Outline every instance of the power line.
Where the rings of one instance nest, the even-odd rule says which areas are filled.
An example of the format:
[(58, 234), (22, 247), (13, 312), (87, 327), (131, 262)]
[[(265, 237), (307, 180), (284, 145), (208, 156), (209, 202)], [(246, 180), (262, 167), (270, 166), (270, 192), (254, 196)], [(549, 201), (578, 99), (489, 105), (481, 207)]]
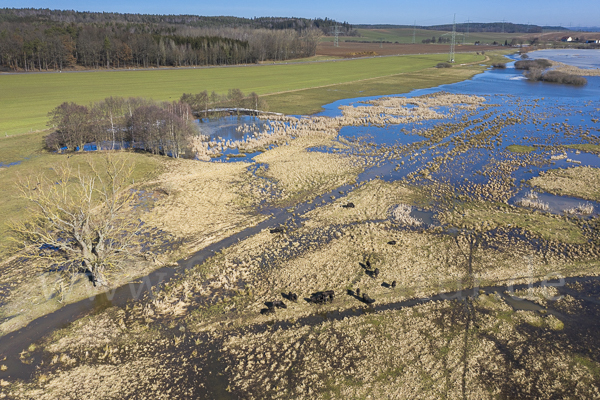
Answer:
[(456, 14), (454, 14), (453, 25), (452, 35), (450, 53), (450, 63), (454, 63), (455, 62), (454, 57), (455, 42), (456, 36), (456, 21), (455, 23), (456, 18)]
[(331, 28), (334, 35), (334, 47), (339, 47), (339, 27), (337, 24)]
[(469, 25), (470, 21), (468, 18), (467, 23), (467, 28), (466, 33), (467, 34), (463, 35), (463, 46), (465, 43), (467, 35), (468, 37), (469, 31)]
[(413, 34), (413, 38), (412, 43), (415, 44), (416, 32), (416, 19), (414, 22)]

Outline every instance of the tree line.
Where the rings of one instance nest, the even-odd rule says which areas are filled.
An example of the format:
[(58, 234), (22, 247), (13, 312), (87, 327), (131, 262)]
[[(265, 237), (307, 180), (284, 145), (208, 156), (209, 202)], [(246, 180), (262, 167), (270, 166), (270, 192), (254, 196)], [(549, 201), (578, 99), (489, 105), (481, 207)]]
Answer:
[(439, 43), (450, 43), (451, 41), (452, 40), (448, 37), (445, 37), (441, 36), (437, 38), (437, 41), (435, 36), (431, 36), (433, 37), (430, 39), (429, 38), (421, 40), (423, 41), (421, 42), (425, 44), (429, 44), (434, 43), (432, 44)]
[(200, 132), (194, 122), (196, 115), (208, 116), (211, 109), (226, 108), (241, 108), (266, 110), (269, 105), (254, 92), (247, 96), (239, 89), (231, 89), (225, 94), (210, 93), (206, 91), (196, 94), (183, 94), (179, 101), (161, 103), (142, 98), (132, 98), (110, 97), (87, 106), (70, 102), (66, 102), (58, 106), (48, 114), (48, 126), (53, 130), (45, 139), (46, 148), (55, 151), (82, 151), (91, 144), (98, 150), (124, 149), (128, 148), (177, 157), (184, 155), (191, 139)]
[[(319, 30), (314, 29), (300, 33), (292, 30), (285, 31), (253, 30), (246, 32), (230, 32), (226, 30), (210, 31), (203, 30), (202, 35), (171, 34), (155, 33), (145, 27), (77, 25), (59, 26), (38, 26), (33, 29), (25, 23), (0, 23), (0, 65), (7, 69), (28, 71), (61, 70), (76, 66), (91, 68), (129, 67), (142, 68), (168, 66), (191, 66), (243, 64), (269, 60), (283, 60), (315, 55), (320, 34)], [(245, 37), (240, 39), (234, 36)]]
[[(153, 22), (153, 16), (140, 16), (139, 22), (131, 22), (120, 14), (111, 22), (102, 22), (106, 17), (103, 13), (47, 12), (50, 14), (33, 12), (46, 10), (14, 10), (11, 15), (4, 8), (0, 13), (0, 66), (6, 70), (25, 71), (60, 70), (78, 66), (88, 68), (141, 68), (171, 66), (191, 66), (243, 64), (269, 60), (284, 60), (315, 55), (318, 42), (324, 30), (332, 24), (332, 20), (272, 19), (248, 20), (248, 24), (238, 27), (226, 25), (212, 26), (192, 25), (196, 18), (182, 18), (180, 23), (166, 23), (176, 16), (167, 16), (158, 23)], [(91, 22), (82, 22), (88, 14), (99, 18), (91, 18)]]

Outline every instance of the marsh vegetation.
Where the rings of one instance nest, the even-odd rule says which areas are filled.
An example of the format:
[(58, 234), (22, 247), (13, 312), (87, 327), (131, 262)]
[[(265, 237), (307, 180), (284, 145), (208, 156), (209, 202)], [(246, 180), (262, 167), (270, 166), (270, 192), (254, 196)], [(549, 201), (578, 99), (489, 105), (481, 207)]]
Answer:
[[(597, 207), (598, 156), (583, 151), (597, 145), (596, 94), (588, 85), (577, 100), (563, 98), (545, 89), (544, 96), (491, 95), (466, 89), (477, 81), (450, 88), (453, 92), (427, 91), (405, 96), (387, 96), (337, 104), (328, 116), (270, 118), (263, 127), (240, 124), (241, 141), (200, 141), (196, 151), (207, 160), (224, 150), (241, 152), (264, 148), (248, 161), (214, 162), (166, 158), (162, 172), (147, 183), (147, 188), (162, 193), (140, 217), (148, 228), (158, 229), (178, 245), (179, 255), (199, 250), (202, 257), (182, 261), (177, 275), (145, 298), (102, 310), (37, 341), (33, 347), (18, 348), (17, 364), (9, 356), (1, 383), (12, 398), (151, 396), (161, 398), (403, 398), (594, 397), (600, 388), (600, 343), (597, 339), (600, 291), (598, 258), (600, 254)], [(571, 200), (572, 207), (556, 210), (556, 200)]]

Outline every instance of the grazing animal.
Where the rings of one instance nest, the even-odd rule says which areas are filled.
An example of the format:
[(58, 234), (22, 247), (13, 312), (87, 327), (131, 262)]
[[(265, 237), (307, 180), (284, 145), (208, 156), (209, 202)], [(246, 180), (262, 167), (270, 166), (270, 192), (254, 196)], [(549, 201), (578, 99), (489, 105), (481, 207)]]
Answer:
[(277, 300), (272, 303), (274, 307), (281, 308), (287, 308), (287, 305), (281, 301)]
[(356, 291), (356, 295), (359, 296), (360, 296), (360, 288), (357, 288)]
[(394, 240), (389, 241), (387, 244), (392, 245), (396, 245), (397, 242)]
[(309, 300), (311, 303), (321, 304), (325, 303), (329, 301), (333, 301), (334, 297), (334, 291), (330, 290), (328, 291), (319, 292), (312, 294)]
[(298, 297), (298, 295), (294, 293), (293, 293), (290, 291), (288, 295), (289, 300), (293, 301), (297, 301)]
[(344, 208), (355, 208), (355, 205), (351, 202), (348, 203), (344, 205), (341, 206)]
[(395, 280), (394, 280), (391, 285), (392, 288), (395, 288), (397, 284)]
[(378, 277), (378, 276), (380, 272), (378, 268), (376, 268), (373, 273), (374, 277)]
[(271, 228), (270, 233), (280, 233), (284, 232), (284, 229), (280, 227), (272, 229)]
[(365, 293), (363, 293), (362, 299), (364, 300), (362, 301), (368, 304), (371, 304), (375, 302), (375, 300), (371, 298)]

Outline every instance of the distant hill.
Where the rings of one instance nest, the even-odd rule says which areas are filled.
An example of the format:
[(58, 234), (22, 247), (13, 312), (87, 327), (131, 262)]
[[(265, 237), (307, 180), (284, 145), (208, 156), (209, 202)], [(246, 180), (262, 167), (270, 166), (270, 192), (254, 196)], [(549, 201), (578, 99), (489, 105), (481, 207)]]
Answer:
[[(497, 33), (501, 32), (508, 33), (541, 33), (548, 30), (566, 30), (566, 28), (560, 27), (543, 26), (522, 24), (517, 24), (505, 22), (481, 23), (472, 22), (470, 23), (456, 23), (456, 30), (459, 32), (493, 32)], [(380, 24), (378, 25), (361, 24), (352, 26), (358, 29), (388, 29), (413, 28), (413, 25), (400, 25)], [(442, 25), (423, 26), (419, 25), (415, 26), (420, 29), (443, 31), (452, 31), (452, 24), (444, 24)]]
[(0, 8), (0, 22), (16, 22), (25, 23), (44, 22), (86, 24), (120, 23), (131, 24), (182, 25), (201, 28), (245, 28), (282, 30), (287, 29), (300, 30), (310, 28), (318, 28), (328, 33), (330, 28), (336, 24), (340, 26), (340, 31), (345, 32), (351, 30), (352, 26), (346, 22), (340, 22), (326, 18), (319, 18), (311, 19), (291, 17), (272, 17), (244, 18), (229, 16), (170, 15), (133, 14), (125, 13), (99, 12), (84, 12), (69, 10), (57, 10), (25, 8), (21, 9), (11, 8)]

